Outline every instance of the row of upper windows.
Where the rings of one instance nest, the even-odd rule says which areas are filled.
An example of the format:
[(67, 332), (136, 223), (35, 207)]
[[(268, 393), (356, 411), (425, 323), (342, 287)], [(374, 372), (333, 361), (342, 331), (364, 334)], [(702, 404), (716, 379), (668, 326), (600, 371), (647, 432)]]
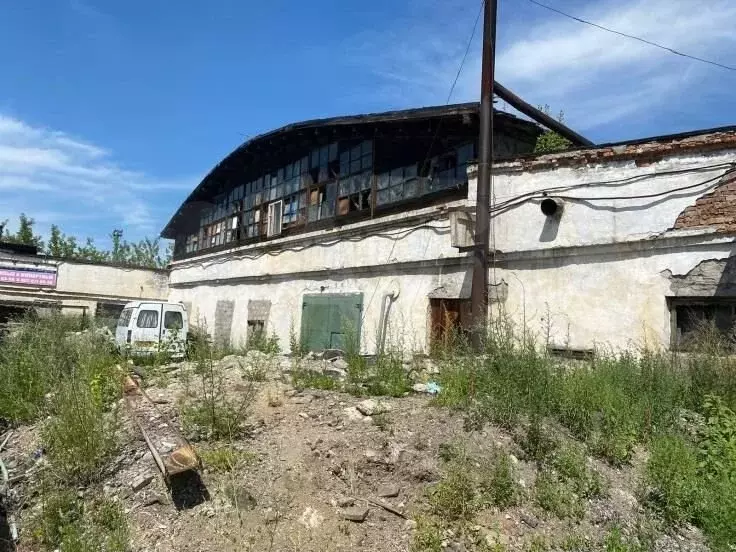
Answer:
[(419, 163), (413, 163), (374, 175), (372, 141), (365, 141), (339, 152), (337, 143), (325, 146), (271, 174), (239, 186), (217, 198), (214, 205), (202, 214), (199, 232), (180, 238), (179, 252), (190, 253), (245, 239), (278, 235), (284, 229), (354, 212), (367, 210), (446, 189), (455, 188), (467, 182), (467, 164), (474, 156), (474, 143), (465, 144), (443, 155), (432, 158), (423, 173)]

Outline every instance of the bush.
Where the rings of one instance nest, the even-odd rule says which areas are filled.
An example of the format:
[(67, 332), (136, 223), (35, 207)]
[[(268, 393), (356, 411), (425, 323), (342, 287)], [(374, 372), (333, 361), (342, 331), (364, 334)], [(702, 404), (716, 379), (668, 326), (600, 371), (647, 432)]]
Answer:
[(561, 477), (569, 481), (578, 495), (585, 498), (594, 498), (604, 495), (605, 486), (602, 476), (592, 468), (588, 467), (584, 448), (574, 443), (569, 444), (560, 448), (553, 460), (552, 464)]
[(440, 482), (428, 490), (428, 501), (433, 514), (449, 521), (468, 519), (475, 513), (477, 506), (475, 499), (475, 484), (467, 467), (460, 464), (455, 464), (450, 467)]
[(410, 548), (411, 552), (442, 552), (442, 533), (441, 526), (434, 520), (425, 516), (419, 516), (417, 519), (417, 525)]
[(505, 509), (515, 505), (519, 502), (521, 491), (512, 462), (507, 454), (499, 453), (496, 457), (492, 467), (489, 472), (482, 477), (480, 483), (480, 495), (484, 501), (501, 509)]
[(53, 415), (44, 426), (42, 435), (53, 471), (55, 475), (71, 484), (75, 483), (84, 485), (99, 479), (105, 462), (116, 449), (117, 416), (115, 412), (106, 412), (104, 403), (96, 393), (95, 388), (71, 375), (71, 378), (61, 383), (53, 400)]
[(195, 373), (199, 382), (199, 395), (183, 404), (181, 411), (184, 428), (192, 439), (231, 440), (242, 435), (245, 421), (257, 393), (252, 382), (236, 394), (228, 393), (223, 366), (215, 361), (211, 347), (200, 345), (197, 350)]
[(55, 392), (59, 384), (74, 374), (80, 382), (95, 383), (97, 390), (107, 402), (118, 395), (120, 382), (112, 368), (119, 359), (105, 337), (91, 331), (78, 335), (70, 333), (70, 328), (78, 328), (78, 318), (56, 315), (40, 318), (29, 315), (19, 321), (0, 346), (0, 417), (19, 422), (33, 420), (47, 414), (49, 405), (46, 396)]
[(519, 440), (519, 445), (526, 454), (528, 458), (537, 462), (542, 462), (550, 456), (554, 452), (557, 447), (557, 443), (542, 426), (541, 421), (535, 416), (528, 425), (525, 433)]
[(580, 497), (576, 494), (574, 486), (569, 482), (560, 478), (556, 473), (548, 469), (543, 469), (538, 475), (535, 484), (534, 491), (534, 495), (537, 505), (561, 519), (568, 518), (574, 518), (578, 519), (582, 518), (585, 512), (585, 507)]

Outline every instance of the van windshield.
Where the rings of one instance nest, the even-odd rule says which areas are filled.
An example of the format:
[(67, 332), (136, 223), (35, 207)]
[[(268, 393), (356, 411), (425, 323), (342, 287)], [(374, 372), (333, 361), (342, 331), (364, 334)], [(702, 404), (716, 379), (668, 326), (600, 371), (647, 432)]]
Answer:
[(121, 313), (120, 317), (118, 321), (118, 327), (127, 327), (130, 321), (133, 309), (131, 308), (125, 308)]

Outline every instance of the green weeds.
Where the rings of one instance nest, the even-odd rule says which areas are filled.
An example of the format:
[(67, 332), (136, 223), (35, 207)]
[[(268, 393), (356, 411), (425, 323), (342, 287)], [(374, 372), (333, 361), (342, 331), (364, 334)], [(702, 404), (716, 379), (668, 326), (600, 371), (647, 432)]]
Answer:
[(237, 392), (231, 392), (227, 387), (224, 368), (215, 360), (213, 352), (206, 342), (196, 345), (197, 357), (194, 371), (198, 386), (198, 394), (185, 401), (181, 408), (182, 419), (185, 429), (192, 439), (231, 440), (242, 435), (246, 418), (255, 399), (256, 391), (253, 383), (249, 382)]
[(483, 502), (496, 506), (502, 510), (514, 506), (520, 502), (522, 495), (522, 490), (517, 480), (517, 475), (509, 456), (503, 453), (496, 454), (491, 467), (481, 478), (479, 484), (479, 490), (480, 496)]
[(79, 552), (124, 552), (128, 550), (129, 531), (126, 517), (120, 505), (107, 499), (96, 497), (89, 499), (80, 499), (74, 490), (56, 489), (46, 489), (40, 515), (32, 522), (30, 531), (33, 538), (48, 549)]

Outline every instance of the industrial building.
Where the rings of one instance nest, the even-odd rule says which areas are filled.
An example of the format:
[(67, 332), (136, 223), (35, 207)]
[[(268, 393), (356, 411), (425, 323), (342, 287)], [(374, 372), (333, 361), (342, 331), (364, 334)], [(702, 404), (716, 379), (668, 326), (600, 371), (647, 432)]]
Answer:
[[(290, 125), (245, 142), (216, 166), (182, 204), (161, 235), (176, 242), (169, 283), (169, 299), (186, 303), (192, 321), (201, 323), (221, 343), (243, 344), (254, 331), (277, 335), (284, 349), (295, 335), (310, 349), (344, 347), (346, 338), (358, 337), (362, 352), (374, 353), (387, 341), (406, 350), (427, 352), (433, 341), (468, 330), (476, 176), (478, 104), (460, 105), (320, 120)], [(724, 330), (731, 327), (736, 309), (732, 263), (734, 219), (731, 172), (736, 160), (736, 130), (728, 128), (596, 146), (583, 145), (571, 130), (572, 148), (560, 153), (533, 155), (539, 124), (496, 111), (492, 193), (490, 295), (493, 316), (504, 316), (553, 350), (587, 352), (596, 347), (680, 347), (701, 320), (712, 321)]]

